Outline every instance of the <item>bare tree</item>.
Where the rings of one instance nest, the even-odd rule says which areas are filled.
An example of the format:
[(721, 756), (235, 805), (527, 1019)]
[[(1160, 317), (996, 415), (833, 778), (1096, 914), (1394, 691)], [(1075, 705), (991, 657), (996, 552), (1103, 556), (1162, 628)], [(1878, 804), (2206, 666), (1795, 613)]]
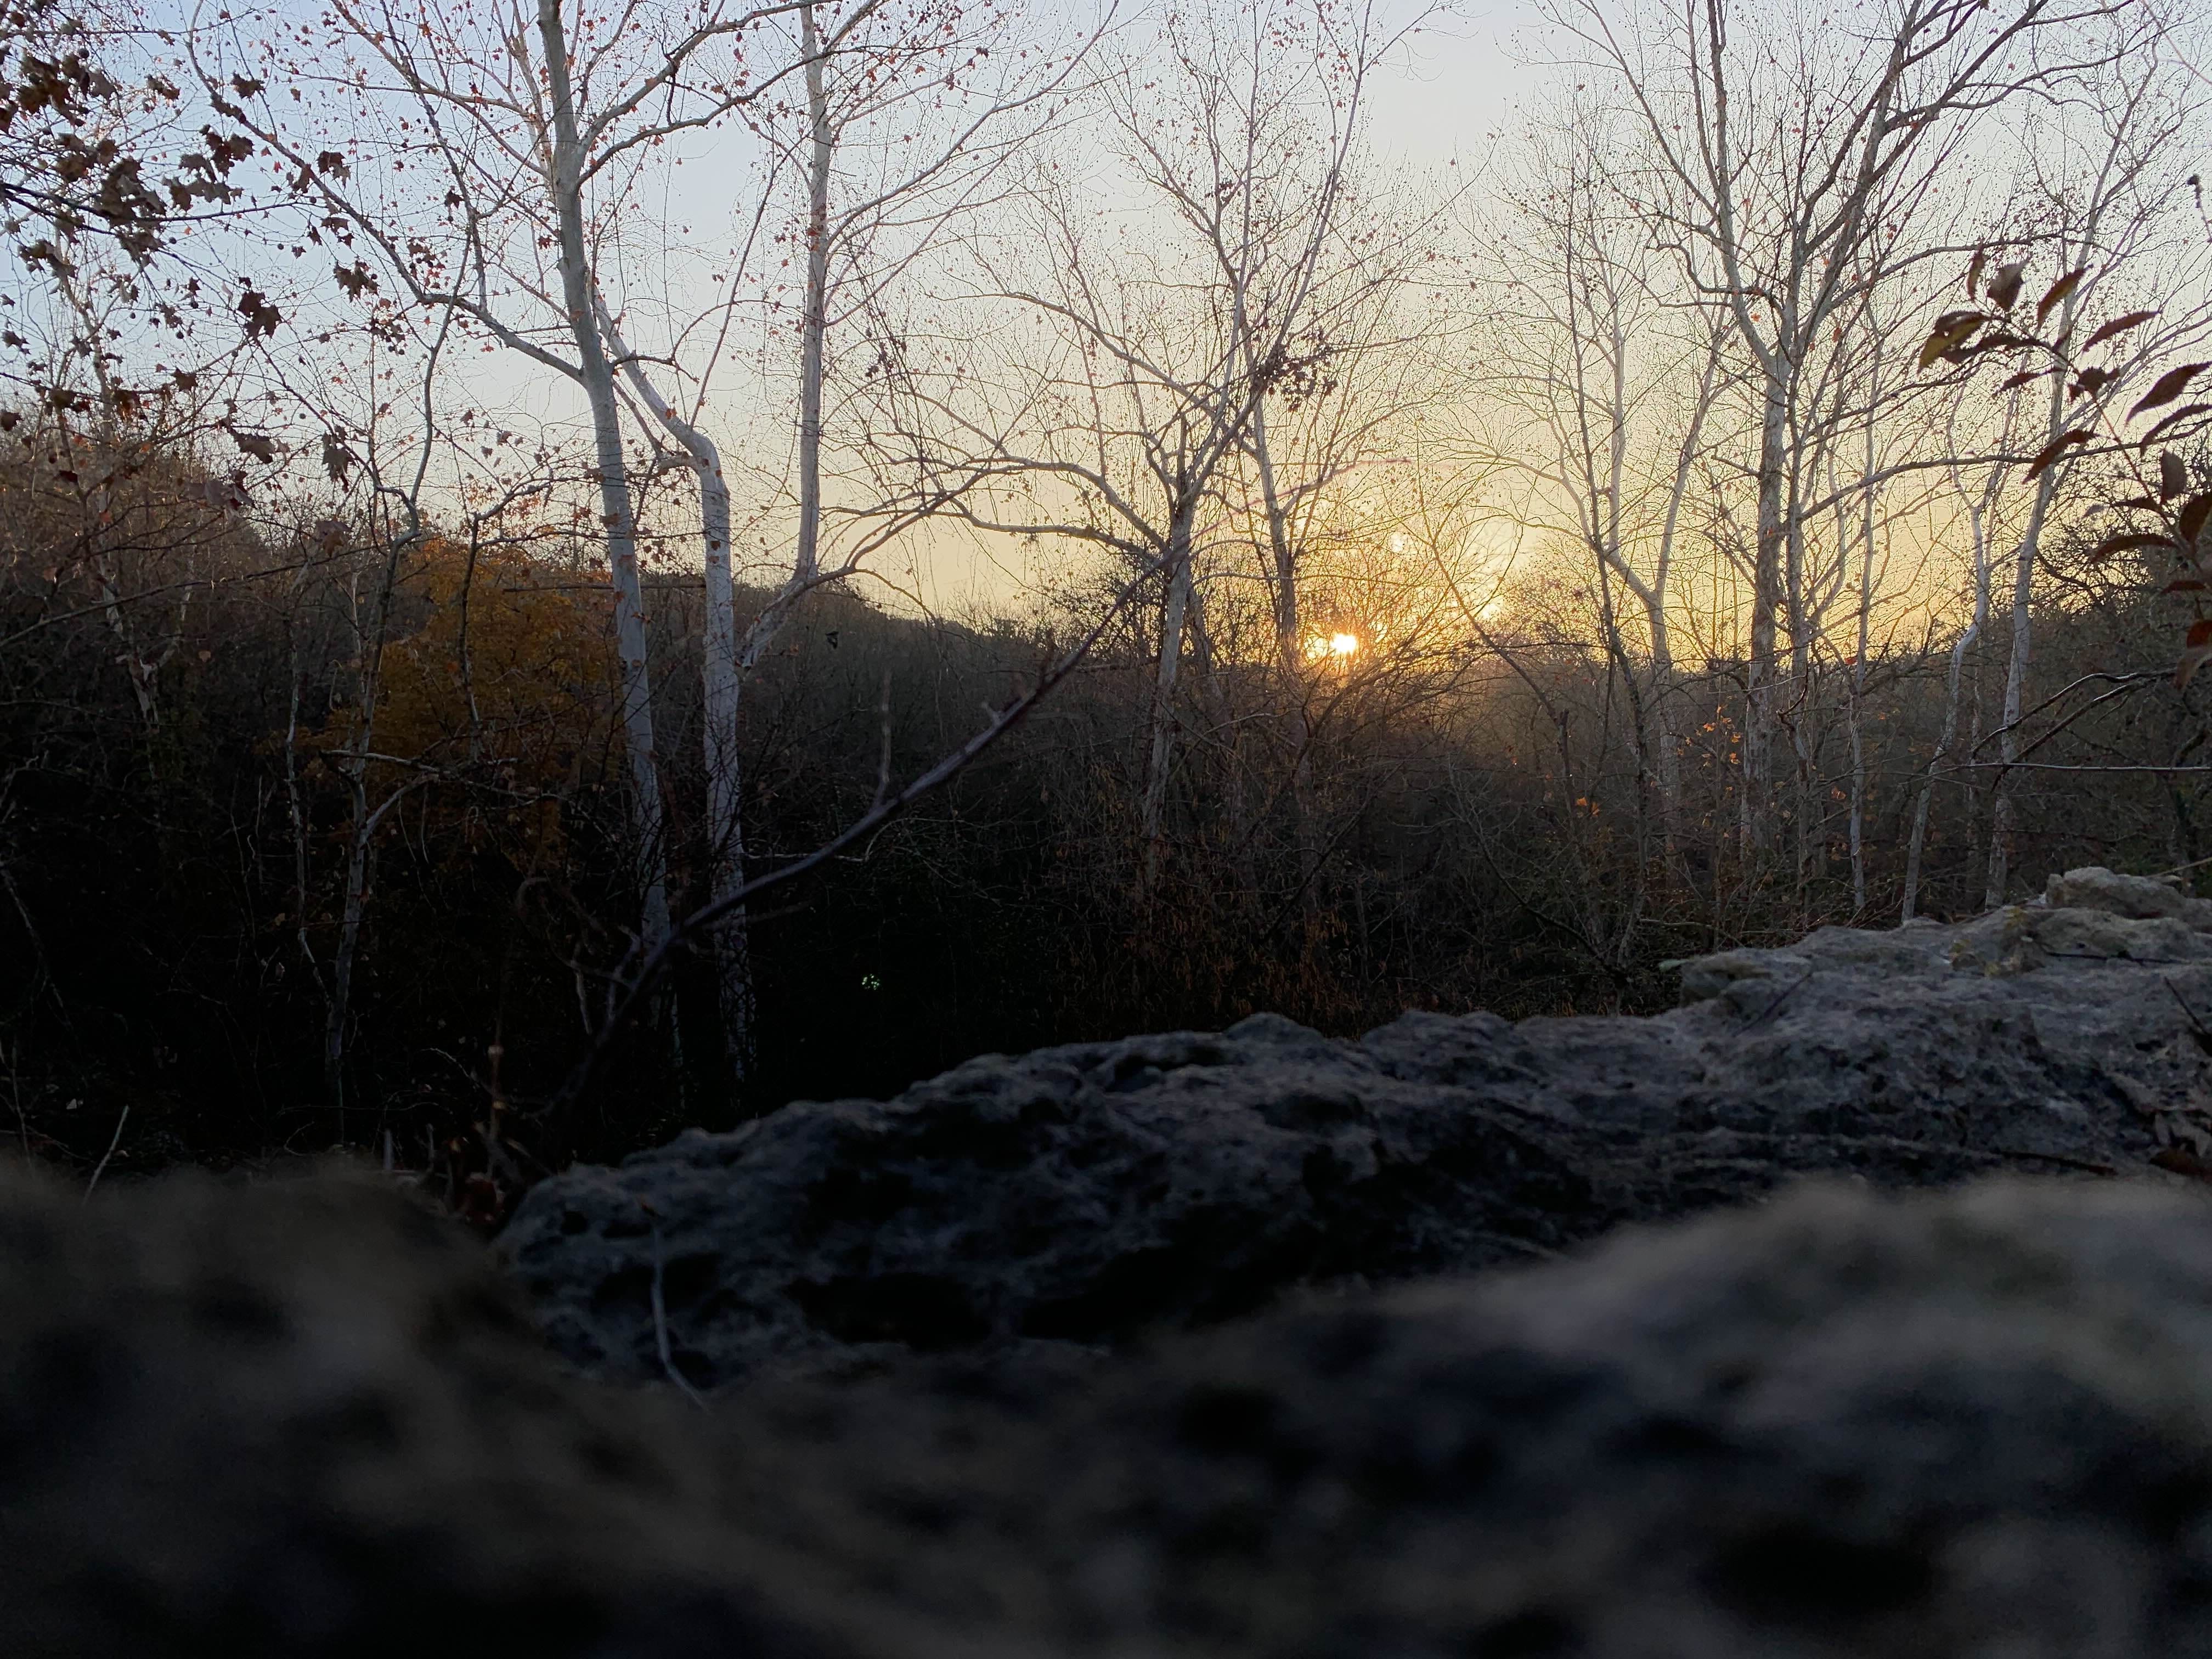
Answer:
[[(795, 488), (788, 555), (775, 562), (773, 593), (741, 629), (735, 612), (729, 479), (706, 412), (718, 362), (711, 356), (687, 364), (673, 344), (663, 358), (685, 386), (685, 411), (665, 395), (602, 299), (601, 326), (647, 416), (676, 440), (697, 480), (706, 574), (704, 675), (708, 900), (721, 905), (745, 883), (746, 847), (738, 728), (745, 680), (806, 596), (861, 573), (868, 559), (938, 510), (929, 495), (889, 500), (863, 476), (850, 476), (825, 536), (824, 451), (839, 438), (827, 426), (832, 341), (861, 331), (882, 339), (900, 279), (994, 203), (1005, 166), (1056, 118), (1095, 34), (1005, 52), (1012, 26), (1005, 12), (971, 13), (951, 0), (866, 0), (842, 9), (804, 0), (770, 33), (785, 69), (781, 87), (749, 102), (744, 118), (769, 147), (762, 201), (746, 215), (756, 226), (772, 222), (778, 182), (795, 176), (803, 187), (794, 233), (803, 267), (797, 318)], [(739, 1090), (752, 1069), (757, 1033), (744, 908), (728, 902), (711, 941), (724, 1051)], [(709, 328), (671, 322), (674, 342), (696, 332), (720, 344), (746, 291), (750, 238)], [(772, 291), (763, 296), (772, 333), (781, 319)]]
[[(977, 304), (1024, 320), (988, 362), (994, 382), (965, 362), (913, 375), (907, 435), (925, 479), (963, 482), (963, 519), (985, 532), (1089, 544), (1132, 568), (1161, 570), (1139, 816), (1140, 890), (1151, 892), (1160, 877), (1182, 670), (1194, 647), (1208, 654), (1200, 569), (1208, 550), (1253, 526), (1270, 594), (1275, 653), (1287, 676), (1302, 670), (1298, 524), (1328, 483), (1378, 453), (1377, 431), (1352, 422), (1336, 428), (1328, 453), (1285, 451), (1282, 419), (1327, 396), (1364, 352), (1381, 353), (1400, 276), (1401, 228), (1365, 221), (1358, 160), (1370, 76), (1399, 39), (1371, 9), (1318, 6), (1292, 14), (1176, 16), (1160, 25), (1151, 60), (1129, 55), (1103, 79), (1103, 106), (1121, 139), (1115, 183), (1041, 177), (1034, 192), (1036, 265), (985, 250)], [(1107, 196), (1120, 190), (1160, 228), (1138, 241)]]
[(1925, 236), (1919, 211), (1963, 161), (1988, 112), (2107, 59), (2112, 44), (2095, 26), (2115, 5), (2071, 7), (2036, 0), (2001, 18), (1974, 0), (1896, 0), (1861, 28), (1808, 19), (1794, 37), (1743, 39), (1743, 18), (1728, 0), (1692, 0), (1676, 15), (1616, 17), (1593, 0), (1577, 0), (1553, 14), (1640, 118), (1648, 159), (1644, 204), (1693, 288), (1726, 307), (1754, 379), (1756, 519), (1752, 564), (1741, 795), (1746, 846), (1762, 853), (1773, 842), (1774, 740), (1790, 694), (1780, 653), (1785, 628), (1801, 665), (1816, 630), (1791, 605), (1803, 571), (1809, 457), (1797, 452), (1808, 425), (1817, 425), (1821, 386), (1839, 387), (1847, 377), (1823, 376), (1822, 359), (1869, 294), (1947, 246)]
[[(1522, 512), (1577, 549), (1592, 569), (1602, 649), (1629, 696), (1639, 769), (1656, 802), (1657, 842), (1671, 860), (1682, 828), (1678, 701), (1670, 605), (1686, 499), (1716, 445), (1710, 432), (1732, 376), (1726, 313), (1705, 295), (1681, 293), (1660, 260), (1644, 215), (1611, 181), (1624, 167), (1616, 117), (1585, 97), (1574, 97), (1552, 125), (1530, 137), (1528, 178), (1508, 193), (1508, 234), (1520, 255), (1498, 279), (1492, 313), (1500, 338), (1479, 378), (1503, 416), (1487, 442), (1503, 459), (1524, 470), (1531, 488)], [(1637, 631), (1624, 623), (1622, 595), (1636, 612)]]
[[(678, 21), (653, 17), (636, 3), (572, 23), (560, 0), (540, 0), (529, 28), (454, 8), (402, 15), (387, 5), (337, 5), (317, 27), (337, 65), (309, 58), (298, 42), (206, 36), (193, 58), (210, 99), (282, 159), (298, 197), (321, 216), (313, 231), (368, 249), (379, 263), (338, 266), (337, 283), (353, 295), (376, 292), (379, 270), (422, 313), (444, 315), (575, 387), (587, 412), (599, 520), (616, 599), (614, 621), (643, 936), (664, 939), (669, 926), (665, 840), (635, 513), (614, 358), (600, 322), (596, 245), (622, 200), (625, 171), (667, 140), (711, 125), (775, 83), (753, 80), (740, 49), (749, 32), (780, 6), (708, 6)], [(266, 92), (270, 76), (321, 91), (295, 116)], [(382, 132), (381, 168), (363, 170), (360, 155)], [(401, 174), (410, 163), (428, 183), (421, 193)], [(234, 59), (260, 72), (225, 76)], [(321, 149), (327, 132), (345, 148)]]

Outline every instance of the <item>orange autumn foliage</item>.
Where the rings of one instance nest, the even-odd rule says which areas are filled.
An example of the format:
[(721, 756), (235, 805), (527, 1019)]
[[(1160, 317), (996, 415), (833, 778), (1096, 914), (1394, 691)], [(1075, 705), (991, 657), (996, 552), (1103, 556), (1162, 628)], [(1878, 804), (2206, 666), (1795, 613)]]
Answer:
[[(614, 677), (606, 643), (608, 600), (596, 584), (579, 583), (570, 570), (548, 568), (514, 545), (477, 546), (434, 537), (410, 558), (399, 578), (398, 617), (414, 625), (384, 650), (368, 750), (391, 759), (370, 763), (377, 793), (422, 779), (425, 768), (441, 774), (422, 810), (435, 818), (457, 814), (471, 849), (495, 843), (526, 866), (538, 866), (560, 852), (562, 801), (599, 775), (614, 714)], [(353, 708), (326, 728), (319, 745), (327, 754), (357, 745), (362, 711)]]

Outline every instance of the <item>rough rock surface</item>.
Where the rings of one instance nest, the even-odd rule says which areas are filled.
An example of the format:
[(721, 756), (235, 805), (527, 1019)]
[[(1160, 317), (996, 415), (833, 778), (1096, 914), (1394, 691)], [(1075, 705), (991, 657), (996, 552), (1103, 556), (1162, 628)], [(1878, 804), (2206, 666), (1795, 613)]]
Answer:
[(651, 1378), (670, 1364), (698, 1385), (925, 1352), (1043, 1341), (1103, 1346), (1158, 1326), (1203, 1326), (1261, 1307), (1292, 1286), (1364, 1283), (1547, 1257), (1615, 1227), (1753, 1200), (1799, 1175), (1846, 1174), (1900, 1189), (2002, 1170), (2136, 1172), (2150, 1163), (2212, 1175), (2212, 906), (2165, 882), (2087, 869), (2053, 878), (2045, 900), (1960, 925), (1818, 932), (1790, 950), (1732, 950), (1683, 966), (1683, 1008), (1657, 1018), (1534, 1018), (1410, 1014), (1357, 1042), (1335, 1042), (1269, 1015), (1218, 1034), (1175, 1033), (979, 1059), (886, 1102), (799, 1103), (729, 1135), (693, 1133), (612, 1169), (580, 1169), (536, 1188), (501, 1243), (560, 1352), (598, 1373)]
[(1909, 1659), (2181, 1659), (2212, 1653), (2212, 1201), (2190, 1184), (2063, 1177), (1894, 1200), (1846, 1185), (1795, 1192), (1766, 1206), (1612, 1238), (1585, 1259), (1316, 1301), (1070, 1372), (1042, 1350), (992, 1367), (964, 1355), (912, 1362), (863, 1383), (765, 1382), (693, 1412), (670, 1391), (588, 1383), (536, 1348), (481, 1254), (386, 1194), (311, 1184), (240, 1194), (202, 1183), (101, 1199), (0, 1186), (0, 1650), (15, 1658), (482, 1652), (763, 1659), (1798, 1659), (1875, 1653)]
[(2212, 1207), (2197, 1194), (2045, 1179), (1896, 1200), (1841, 1188), (1798, 1193), (1769, 1208), (1612, 1240), (1590, 1259), (1342, 1300), (1178, 1341), (1024, 1419), (877, 1384), (766, 1418), (791, 1443), (811, 1407), (817, 1441), (787, 1452), (789, 1482), (805, 1480), (810, 1455), (838, 1457), (847, 1504), (876, 1526), (843, 1525), (875, 1551), (858, 1576), (974, 1633), (1026, 1627), (1017, 1647), (1036, 1654), (1309, 1656), (1580, 1656), (1582, 1659), (1779, 1659), (1844, 1655), (2074, 1659), (2212, 1654)]

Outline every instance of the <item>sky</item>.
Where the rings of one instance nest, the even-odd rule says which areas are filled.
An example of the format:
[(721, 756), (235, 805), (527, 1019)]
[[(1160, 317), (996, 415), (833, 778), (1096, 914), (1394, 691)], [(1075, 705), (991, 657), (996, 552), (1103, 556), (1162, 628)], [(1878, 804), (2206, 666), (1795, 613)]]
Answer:
[[(1519, 64), (1537, 22), (1530, 0), (1462, 0), (1453, 13), (1425, 27), (1370, 85), (1368, 136), (1371, 151), (1384, 162), (1425, 173), (1454, 161), (1474, 167), (1490, 153), (1494, 135), (1511, 122)], [(659, 170), (656, 209), (678, 238), (674, 258), (607, 273), (611, 293), (662, 291), (675, 311), (695, 311), (705, 301), (705, 283), (725, 246), (740, 236), (757, 177), (757, 145), (734, 128), (686, 143), (685, 166)], [(891, 560), (884, 571), (905, 591), (905, 602), (955, 613), (1002, 604), (1027, 582), (1029, 573), (985, 553), (962, 537), (931, 537), (915, 548), (903, 571)], [(471, 357), (463, 399), (483, 408), (500, 407), (580, 435), (574, 388), (507, 351)], [(782, 410), (763, 406), (749, 411), (738, 385), (724, 384), (708, 422), (731, 451), (766, 435), (772, 448), (787, 416)], [(313, 0), (277, 0), (269, 10), (240, 6), (237, 27), (313, 15)], [(185, 25), (191, 0), (160, 0), (157, 20)], [(270, 275), (283, 280), (304, 272), (326, 289), (317, 273), (270, 253)], [(220, 263), (250, 274), (263, 256), (239, 249)], [(871, 597), (898, 605), (898, 593), (878, 589)], [(761, 526), (775, 542), (780, 520)]]
[[(1524, 63), (1540, 25), (1530, 0), (1467, 0), (1455, 12), (1423, 28), (1370, 83), (1367, 112), (1370, 150), (1383, 162), (1427, 173), (1455, 160), (1463, 167), (1477, 167), (1492, 150), (1495, 135), (1512, 123), (1516, 88), (1528, 83)], [(726, 129), (684, 144), (684, 165), (659, 173), (659, 213), (686, 246), (672, 261), (636, 260), (607, 273), (611, 292), (626, 289), (641, 299), (658, 287), (675, 313), (695, 309), (703, 296), (702, 269), (720, 248), (741, 237), (759, 149), (739, 129)], [(896, 607), (959, 615), (1004, 607), (1057, 565), (1066, 550), (998, 542), (987, 548), (963, 532), (919, 532), (875, 561), (884, 582), (863, 585), (872, 600)], [(706, 422), (730, 455), (752, 448), (775, 452), (788, 416), (781, 406), (755, 406), (726, 380)], [(523, 382), (532, 378), (520, 364), (487, 358), (481, 364), (492, 380), (513, 376), (516, 392), (549, 415), (573, 400), (568, 387)], [(787, 513), (760, 526), (773, 556), (787, 558)], [(733, 213), (731, 184), (746, 181)]]
[(1486, 137), (1511, 115), (1518, 64), (1516, 40), (1525, 49), (1540, 25), (1534, 8), (1524, 0), (1495, 0), (1495, 3), (1468, 5), (1461, 15), (1423, 33), (1419, 47), (1405, 63), (1392, 65), (1374, 100), (1371, 131), (1379, 147), (1419, 162), (1436, 163), (1456, 155), (1467, 158), (1480, 155)]
[[(1369, 141), (1380, 157), (1425, 171), (1456, 160), (1463, 166), (1479, 165), (1515, 118), (1516, 93), (1528, 83), (1527, 59), (1540, 43), (1541, 21), (1530, 0), (1469, 0), (1452, 15), (1427, 28), (1377, 76), (1369, 99)], [(1038, 571), (1022, 566), (1019, 548), (979, 549), (958, 536), (935, 541), (897, 574), (929, 608), (950, 616), (990, 608), (1030, 586)]]

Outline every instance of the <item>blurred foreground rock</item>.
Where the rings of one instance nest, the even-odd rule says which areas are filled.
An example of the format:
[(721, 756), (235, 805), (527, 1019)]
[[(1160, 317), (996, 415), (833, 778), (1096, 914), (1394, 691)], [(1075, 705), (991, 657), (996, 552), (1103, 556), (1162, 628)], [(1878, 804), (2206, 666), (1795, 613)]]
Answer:
[(732, 1582), (714, 1525), (715, 1485), (665, 1430), (663, 1401), (574, 1387), (549, 1359), (520, 1302), (466, 1234), (392, 1194), (349, 1182), (293, 1181), (243, 1188), (185, 1176), (80, 1203), (74, 1194), (16, 1178), (0, 1182), (0, 1655), (22, 1656), (545, 1653), (646, 1656), (674, 1651), (811, 1655), (822, 1650), (783, 1635)]
[[(731, 1134), (690, 1133), (613, 1169), (579, 1168), (534, 1190), (501, 1240), (558, 1350), (599, 1374), (658, 1377), (663, 1335), (681, 1375), (706, 1387), (763, 1372), (858, 1369), (907, 1353), (1056, 1342), (1103, 1347), (1144, 1329), (1204, 1326), (1262, 1307), (1292, 1287), (1364, 1284), (1546, 1258), (1616, 1227), (1753, 1200), (1794, 1176), (1846, 1174), (1896, 1190), (2004, 1170), (2136, 1173), (2153, 1160), (2212, 1176), (2212, 906), (2162, 882), (2089, 869), (2052, 878), (2046, 900), (1965, 923), (1876, 933), (1828, 927), (1787, 951), (1729, 951), (1683, 966), (1684, 1008), (1656, 1019), (1407, 1016), (1357, 1042), (1334, 1042), (1271, 1015), (1214, 1034), (1174, 1033), (978, 1059), (887, 1102), (799, 1103)], [(658, 1270), (664, 1318), (650, 1310)]]
[(182, 1184), (80, 1204), (52, 1188), (0, 1188), (0, 1650), (14, 1656), (529, 1652), (534, 1656), (846, 1656), (872, 1659), (1577, 1655), (1587, 1659), (1790, 1659), (1843, 1654), (2130, 1659), (2212, 1654), (2212, 1203), (2193, 1190), (2071, 1179), (2002, 1182), (1901, 1200), (1834, 1186), (1666, 1230), (1628, 1230), (1583, 1260), (1316, 1301), (1082, 1368), (1047, 1350), (911, 1362), (865, 1382), (759, 1383), (693, 1410), (673, 1394), (581, 1380), (532, 1344), (519, 1306), (461, 1236), (366, 1188), (306, 1182), (243, 1192)]

